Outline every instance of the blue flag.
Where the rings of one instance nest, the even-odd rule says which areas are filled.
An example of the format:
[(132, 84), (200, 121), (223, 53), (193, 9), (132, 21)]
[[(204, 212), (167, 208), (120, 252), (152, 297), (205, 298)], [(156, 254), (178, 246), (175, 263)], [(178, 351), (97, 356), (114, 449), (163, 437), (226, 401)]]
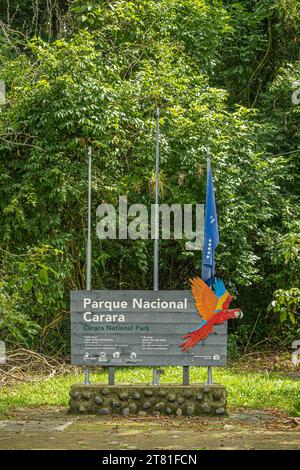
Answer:
[(204, 237), (202, 257), (202, 279), (209, 287), (212, 284), (214, 276), (214, 252), (218, 245), (219, 241), (219, 235), (216, 209), (214, 193), (212, 172), (210, 160), (208, 157), (207, 162), (207, 171), (206, 194), (205, 214), (204, 229)]

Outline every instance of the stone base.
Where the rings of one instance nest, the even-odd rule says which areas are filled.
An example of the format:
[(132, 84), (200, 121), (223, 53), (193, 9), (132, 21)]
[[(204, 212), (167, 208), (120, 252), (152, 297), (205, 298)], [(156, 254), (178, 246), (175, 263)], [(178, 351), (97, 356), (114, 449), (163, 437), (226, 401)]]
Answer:
[(69, 413), (109, 415), (138, 416), (157, 416), (161, 415), (182, 416), (222, 415), (226, 414), (226, 404), (227, 394), (226, 389), (223, 385), (215, 384), (211, 385), (199, 384), (193, 384), (188, 386), (171, 384), (158, 386), (148, 385), (113, 385), (93, 384), (89, 385), (81, 384), (73, 384), (70, 393)]

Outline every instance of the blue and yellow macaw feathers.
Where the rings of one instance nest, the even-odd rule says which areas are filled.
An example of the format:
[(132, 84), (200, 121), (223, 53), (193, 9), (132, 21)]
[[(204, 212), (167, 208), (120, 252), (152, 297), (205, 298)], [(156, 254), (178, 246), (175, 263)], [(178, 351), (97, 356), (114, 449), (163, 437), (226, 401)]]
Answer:
[(207, 285), (207, 284), (198, 277), (196, 277), (191, 280), (191, 289), (197, 311), (203, 320), (207, 320), (210, 318), (220, 310), (221, 310), (222, 306), (229, 294), (226, 289), (222, 280), (220, 279), (215, 279), (214, 284), (214, 288), (212, 291)]
[(214, 293), (215, 291), (216, 296), (220, 298), (221, 297), (225, 294), (226, 290), (225, 286), (222, 279), (218, 279), (216, 278), (214, 279), (213, 288)]

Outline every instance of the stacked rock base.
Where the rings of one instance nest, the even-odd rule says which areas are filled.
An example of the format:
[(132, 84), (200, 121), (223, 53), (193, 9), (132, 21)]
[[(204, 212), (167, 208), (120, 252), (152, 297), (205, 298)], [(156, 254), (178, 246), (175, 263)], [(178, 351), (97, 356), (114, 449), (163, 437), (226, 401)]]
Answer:
[(187, 386), (183, 385), (162, 385), (158, 386), (148, 385), (119, 385), (107, 386), (99, 384), (93, 384), (89, 385), (81, 384), (74, 384), (71, 389), (70, 396), (70, 413), (127, 416), (158, 416), (162, 415), (173, 416), (184, 416), (225, 415), (227, 394), (226, 389), (223, 385), (215, 384), (211, 385), (199, 384), (195, 384)]

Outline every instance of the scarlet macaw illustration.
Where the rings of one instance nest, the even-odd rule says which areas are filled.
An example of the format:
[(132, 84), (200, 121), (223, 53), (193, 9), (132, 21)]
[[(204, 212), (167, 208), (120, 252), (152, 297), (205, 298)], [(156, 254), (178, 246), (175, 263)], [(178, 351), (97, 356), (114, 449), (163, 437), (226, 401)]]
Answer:
[(230, 294), (226, 289), (222, 280), (220, 279), (215, 279), (214, 282), (213, 290), (210, 289), (205, 282), (198, 277), (191, 280), (192, 287), (191, 289), (196, 308), (202, 320), (202, 322), (199, 328), (186, 334), (183, 338), (185, 340), (180, 346), (183, 352), (186, 352), (191, 349), (201, 340), (205, 340), (209, 334), (213, 333), (213, 326), (222, 323), (231, 318), (242, 318), (243, 315), (240, 309), (230, 309), (228, 308), (232, 298)]

